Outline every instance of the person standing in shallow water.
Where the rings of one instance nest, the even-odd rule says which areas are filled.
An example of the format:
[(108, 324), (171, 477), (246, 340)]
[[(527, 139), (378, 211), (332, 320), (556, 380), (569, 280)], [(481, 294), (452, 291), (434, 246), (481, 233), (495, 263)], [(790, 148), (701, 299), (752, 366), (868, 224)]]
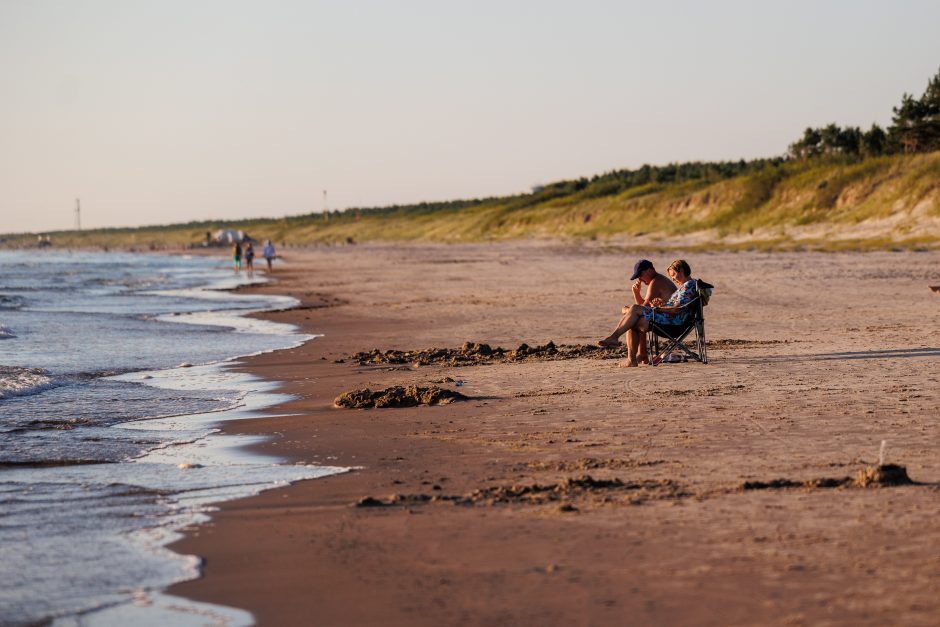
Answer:
[(254, 269), (253, 266), (254, 252), (252, 244), (250, 240), (245, 243), (244, 254), (245, 259), (246, 269), (248, 276), (253, 276)]
[(263, 255), (266, 260), (267, 264), (268, 272), (272, 272), (272, 267), (273, 261), (276, 256), (275, 248), (271, 240), (267, 240), (265, 246), (263, 250)]
[(232, 255), (233, 253), (234, 270), (236, 273), (240, 272), (241, 268), (242, 251), (241, 246), (239, 242), (235, 242), (233, 246)]

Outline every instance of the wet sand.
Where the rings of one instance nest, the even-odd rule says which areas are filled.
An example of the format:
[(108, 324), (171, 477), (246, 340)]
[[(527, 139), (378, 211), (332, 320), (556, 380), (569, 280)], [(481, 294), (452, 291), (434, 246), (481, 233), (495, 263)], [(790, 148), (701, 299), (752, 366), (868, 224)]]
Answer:
[[(225, 425), (228, 432), (271, 434), (261, 449), (295, 461), (357, 467), (347, 474), (309, 481), (224, 505), (208, 524), (192, 528), (175, 550), (205, 556), (204, 578), (172, 587), (172, 594), (248, 609), (262, 625), (731, 625), (937, 625), (940, 610), (940, 299), (928, 287), (940, 283), (940, 253), (802, 254), (727, 253), (686, 255), (695, 275), (717, 285), (706, 315), (711, 364), (685, 363), (620, 370), (615, 358), (584, 350), (553, 359), (454, 359), (467, 341), (512, 350), (549, 344), (586, 347), (608, 334), (629, 296), (628, 276), (636, 254), (533, 242), (467, 246), (373, 245), (290, 251), (268, 291), (295, 295), (302, 306), (269, 316), (323, 335), (302, 347), (247, 359), (242, 367), (283, 385), (297, 399), (279, 408), (285, 416)], [(438, 387), (468, 396), (443, 405), (369, 409), (337, 409), (333, 399), (353, 390), (381, 391), (398, 386)], [(904, 466), (915, 485), (861, 488), (856, 475), (878, 462), (880, 441), (887, 440), (886, 461)], [(366, 359), (393, 349), (443, 355), (442, 359)], [(661, 270), (677, 255), (650, 254)]]

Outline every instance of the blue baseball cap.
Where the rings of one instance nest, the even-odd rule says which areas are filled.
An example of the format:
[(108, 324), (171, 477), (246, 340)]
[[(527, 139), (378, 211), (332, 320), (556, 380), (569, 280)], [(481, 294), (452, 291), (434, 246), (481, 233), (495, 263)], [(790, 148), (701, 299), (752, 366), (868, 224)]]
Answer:
[(636, 280), (645, 270), (650, 269), (654, 267), (651, 261), (644, 259), (642, 259), (635, 264), (633, 274), (630, 278), (630, 280)]

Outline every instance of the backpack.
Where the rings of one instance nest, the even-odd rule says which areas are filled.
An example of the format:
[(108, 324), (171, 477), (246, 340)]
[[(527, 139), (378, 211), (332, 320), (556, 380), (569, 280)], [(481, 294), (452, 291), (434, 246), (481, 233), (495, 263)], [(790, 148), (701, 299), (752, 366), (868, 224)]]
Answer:
[(697, 283), (697, 290), (701, 300), (702, 305), (704, 306), (708, 305), (714, 286), (698, 278)]

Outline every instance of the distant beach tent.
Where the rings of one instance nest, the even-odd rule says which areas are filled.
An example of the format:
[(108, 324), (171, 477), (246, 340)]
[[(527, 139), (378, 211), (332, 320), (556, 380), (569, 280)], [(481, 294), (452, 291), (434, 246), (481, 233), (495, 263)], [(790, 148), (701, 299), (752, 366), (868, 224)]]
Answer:
[(230, 229), (219, 229), (215, 235), (215, 241), (221, 244), (233, 244), (236, 242), (245, 242), (258, 243), (258, 240), (251, 237), (243, 231)]

